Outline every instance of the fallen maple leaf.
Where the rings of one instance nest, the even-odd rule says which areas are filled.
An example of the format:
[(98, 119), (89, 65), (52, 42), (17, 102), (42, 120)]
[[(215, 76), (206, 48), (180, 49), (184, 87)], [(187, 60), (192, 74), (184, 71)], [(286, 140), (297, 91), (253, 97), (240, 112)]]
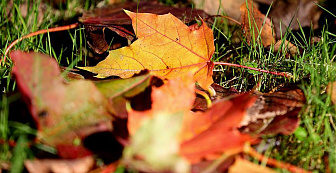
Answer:
[[(128, 127), (132, 142), (136, 135), (137, 142), (141, 141), (142, 147), (144, 142), (153, 141), (167, 141), (163, 144), (168, 145), (168, 136), (170, 136), (171, 143), (175, 145), (178, 139), (180, 145), (179, 154), (185, 158), (191, 163), (196, 163), (204, 159), (213, 159), (218, 157), (218, 153), (222, 153), (230, 150), (236, 153), (242, 152), (243, 144), (248, 141), (252, 142), (256, 139), (248, 135), (241, 134), (237, 128), (240, 122), (246, 113), (246, 109), (257, 99), (248, 93), (236, 97), (230, 100), (222, 100), (212, 106), (209, 110), (204, 113), (194, 113), (190, 111), (193, 105), (195, 98), (195, 87), (192, 78), (190, 77), (183, 80), (179, 79), (172, 79), (162, 86), (158, 88), (153, 88), (152, 97), (152, 109), (145, 111), (136, 111), (130, 108), (129, 112)], [(154, 157), (141, 152), (138, 142), (136, 150), (131, 142), (131, 154), (128, 153), (128, 161), (132, 158), (139, 158), (132, 161)], [(177, 128), (176, 125), (181, 124), (178, 131), (175, 136), (162, 134), (165, 130), (154, 129), (154, 125), (150, 123), (159, 123), (155, 127), (164, 127), (169, 131), (171, 126)], [(152, 153), (149, 148), (146, 147), (146, 153)], [(163, 117), (167, 122), (162, 121), (158, 122)], [(157, 148), (152, 143), (150, 148)], [(175, 118), (170, 119), (169, 116)], [(227, 141), (228, 137), (231, 141)]]
[(111, 46), (107, 40), (109, 39), (109, 34), (106, 34), (108, 29), (114, 32), (122, 37), (124, 37), (133, 42), (135, 38), (134, 32), (131, 25), (131, 20), (123, 10), (124, 9), (131, 11), (136, 11), (140, 13), (164, 14), (171, 13), (178, 18), (183, 21), (187, 23), (194, 20), (200, 16), (204, 18), (209, 17), (204, 11), (192, 8), (174, 7), (163, 5), (155, 1), (141, 1), (137, 2), (133, 1), (134, 2), (126, 2), (105, 6), (101, 8), (97, 8), (91, 11), (85, 12), (79, 20), (82, 22), (85, 27), (87, 37), (89, 46), (93, 49), (96, 53), (101, 54), (105, 52), (109, 49), (113, 49), (113, 45)]
[(67, 150), (67, 152), (58, 151), (65, 154), (64, 158), (75, 158), (88, 154), (82, 146), (74, 144), (75, 139), (81, 139), (95, 132), (112, 130), (112, 117), (108, 111), (108, 100), (102, 95), (91, 81), (79, 80), (66, 84), (63, 81), (56, 60), (45, 55), (34, 53), (26, 53), (19, 51), (15, 51), (11, 53), (14, 64), (12, 72), (15, 76), (17, 84), (34, 120), (35, 120), (38, 129), (37, 138), (44, 143), (48, 145)]
[(129, 46), (110, 51), (107, 58), (93, 67), (81, 67), (79, 68), (99, 74), (95, 77), (102, 78), (114, 75), (124, 78), (128, 78), (142, 70), (147, 69), (154, 75), (164, 77), (170, 79), (179, 76), (185, 78), (189, 72), (194, 73), (194, 80), (198, 82), (201, 87), (207, 89), (213, 82), (212, 78), (214, 63), (210, 60), (214, 51), (214, 40), (212, 30), (203, 22), (200, 27), (196, 24), (189, 27), (171, 14), (162, 15), (158, 15), (146, 13), (135, 13), (124, 10), (131, 17), (134, 30), (138, 38), (134, 43)]
[(244, 33), (245, 36), (249, 44), (250, 43), (262, 43), (263, 46), (266, 47), (270, 45), (275, 43), (275, 38), (273, 34), (273, 28), (271, 21), (255, 7), (255, 6), (253, 2), (254, 1), (248, 0), (247, 3), (243, 3), (240, 8), (241, 14), (241, 20)]
[(186, 114), (184, 120), (181, 134), (183, 142), (181, 144), (181, 148), (180, 153), (192, 163), (196, 163), (204, 159), (215, 159), (224, 152), (229, 151), (240, 153), (243, 149), (244, 142), (252, 142), (256, 139), (249, 135), (241, 134), (237, 128), (246, 114), (246, 110), (255, 102), (256, 98), (249, 93), (239, 95), (229, 100), (225, 99), (217, 102), (207, 111), (202, 114), (193, 115), (191, 114)]

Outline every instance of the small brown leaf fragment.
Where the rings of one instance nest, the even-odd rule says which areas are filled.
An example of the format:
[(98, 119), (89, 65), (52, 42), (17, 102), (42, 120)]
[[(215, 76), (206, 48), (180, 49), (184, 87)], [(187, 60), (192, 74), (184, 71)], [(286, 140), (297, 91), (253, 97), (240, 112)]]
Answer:
[(279, 42), (278, 40), (274, 46), (274, 50), (275, 52), (279, 52), (279, 51), (283, 53), (284, 54), (288, 54), (292, 56), (294, 56), (296, 53), (297, 55), (298, 49), (295, 45), (290, 42), (286, 40), (283, 43), (280, 39)]
[(273, 33), (273, 26), (269, 18), (268, 18), (258, 10), (253, 2), (254, 1), (249, 0), (247, 4), (243, 3), (240, 7), (241, 15), (242, 28), (245, 36), (249, 44), (254, 43), (262, 44), (265, 47), (275, 43), (275, 37)]
[(264, 166), (253, 163), (247, 160), (243, 159), (239, 157), (237, 157), (234, 164), (228, 169), (228, 173), (240, 173), (244, 172), (253, 173), (277, 173), (277, 171), (274, 171), (274, 170)]
[(336, 82), (332, 82), (328, 84), (327, 89), (327, 93), (330, 94), (332, 103), (335, 105), (336, 105)]
[(24, 162), (25, 166), (30, 173), (47, 173), (51, 172), (58, 173), (82, 173), (87, 172), (93, 167), (95, 162), (93, 156), (87, 156), (87, 157), (76, 159), (71, 160), (59, 159), (55, 159), (27, 160)]

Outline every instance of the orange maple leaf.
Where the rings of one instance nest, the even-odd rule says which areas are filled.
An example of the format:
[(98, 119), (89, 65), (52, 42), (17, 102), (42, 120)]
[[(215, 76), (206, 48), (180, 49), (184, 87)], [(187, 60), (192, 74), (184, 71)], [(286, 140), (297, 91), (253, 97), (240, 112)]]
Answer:
[(133, 27), (138, 39), (129, 46), (110, 51), (107, 58), (93, 67), (81, 67), (79, 68), (99, 74), (95, 77), (102, 78), (110, 76), (118, 76), (122, 78), (128, 78), (144, 69), (148, 69), (151, 74), (169, 79), (179, 77), (185, 78), (190, 71), (194, 74), (193, 79), (198, 82), (201, 87), (207, 89), (213, 82), (212, 78), (214, 63), (210, 60), (214, 52), (214, 40), (212, 30), (203, 22), (200, 27), (196, 24), (189, 27), (177, 18), (171, 14), (159, 15), (147, 13), (135, 13), (125, 10), (132, 20)]

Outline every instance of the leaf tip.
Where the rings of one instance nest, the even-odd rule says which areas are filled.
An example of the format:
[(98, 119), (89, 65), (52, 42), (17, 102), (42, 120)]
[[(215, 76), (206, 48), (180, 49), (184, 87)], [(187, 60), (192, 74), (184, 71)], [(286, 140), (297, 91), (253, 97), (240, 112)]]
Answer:
[(122, 10), (130, 17), (135, 13), (128, 10), (124, 9)]

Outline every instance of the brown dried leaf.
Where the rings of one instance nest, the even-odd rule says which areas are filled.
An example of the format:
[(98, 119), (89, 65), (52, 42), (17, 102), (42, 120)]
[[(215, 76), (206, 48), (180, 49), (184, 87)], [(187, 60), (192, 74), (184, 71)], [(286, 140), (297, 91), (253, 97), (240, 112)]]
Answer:
[(193, 0), (194, 4), (195, 4), (196, 8), (202, 9), (207, 13), (212, 15), (216, 15), (219, 14), (219, 15), (223, 14), (223, 13), (232, 18), (236, 20), (239, 20), (241, 15), (240, 12), (241, 11), (236, 10), (239, 9), (241, 4), (245, 2), (247, 0), (215, 0), (217, 1), (211, 0)]
[(293, 56), (298, 52), (298, 48), (293, 44), (290, 42), (286, 40), (283, 43), (280, 39), (279, 42), (278, 40), (274, 46), (274, 51), (277, 52), (281, 51), (284, 55), (285, 54), (289, 53), (289, 55)]
[[(280, 39), (281, 34), (283, 35), (286, 31), (289, 26), (293, 30), (299, 30), (301, 25), (301, 27), (309, 27), (313, 26), (314, 30), (318, 28), (318, 21), (323, 10), (317, 6), (318, 0), (277, 0), (272, 6), (270, 13), (270, 17), (271, 17), (275, 27), (276, 36)], [(298, 20), (299, 22), (300, 24), (298, 24)], [(281, 30), (280, 28), (281, 25)]]
[(283, 88), (276, 92), (272, 93), (264, 93), (266, 94), (258, 93), (254, 94), (260, 97), (258, 99), (255, 103), (247, 112), (247, 115), (240, 125), (243, 127), (241, 129), (243, 132), (255, 134), (256, 133), (260, 135), (281, 133), (287, 135), (293, 133), (299, 124), (299, 119), (298, 114), (301, 110), (305, 102), (305, 97), (302, 89), (290, 87), (292, 88)]
[(263, 46), (266, 47), (270, 45), (275, 43), (275, 38), (273, 34), (273, 27), (271, 22), (269, 18), (268, 18), (263, 14), (256, 8), (254, 3), (250, 0), (249, 0), (247, 4), (243, 3), (240, 7), (241, 15), (241, 19), (243, 31), (248, 42), (249, 43), (258, 43), (258, 44), (262, 43)]
[(331, 95), (331, 100), (334, 105), (336, 105), (336, 82), (332, 82), (328, 84), (327, 89), (327, 93)]

